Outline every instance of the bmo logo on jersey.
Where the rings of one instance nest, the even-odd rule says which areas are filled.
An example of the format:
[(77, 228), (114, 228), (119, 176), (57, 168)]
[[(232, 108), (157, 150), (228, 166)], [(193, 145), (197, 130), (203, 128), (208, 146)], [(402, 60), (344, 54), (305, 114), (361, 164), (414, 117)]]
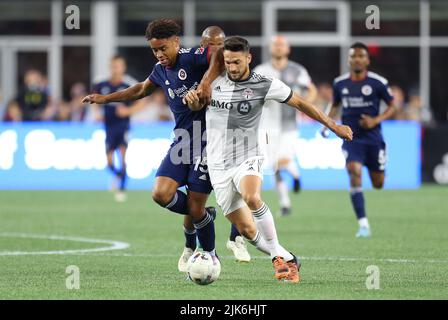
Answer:
[(212, 99), (211, 102), (210, 106), (216, 108), (221, 109), (225, 109), (229, 110), (233, 109), (233, 105), (232, 102), (221, 102), (217, 100)]
[(178, 76), (180, 80), (185, 80), (187, 78), (187, 74), (185, 70), (184, 69), (180, 69), (178, 73)]

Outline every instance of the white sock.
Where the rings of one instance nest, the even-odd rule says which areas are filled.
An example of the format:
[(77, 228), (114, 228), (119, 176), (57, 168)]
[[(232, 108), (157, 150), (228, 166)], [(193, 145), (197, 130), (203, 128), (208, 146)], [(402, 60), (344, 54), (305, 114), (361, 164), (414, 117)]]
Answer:
[(289, 208), (291, 207), (291, 203), (288, 192), (288, 189), (285, 182), (283, 181), (281, 181), (276, 183), (277, 191), (279, 195), (280, 201), (280, 205), (283, 209), (283, 207)]
[(214, 249), (211, 251), (205, 251), (204, 249), (204, 252), (208, 253), (212, 256), (216, 256), (216, 250)]
[(252, 239), (246, 239), (249, 243), (253, 245), (260, 251), (268, 255), (270, 255), (270, 251), (265, 240), (261, 235), (259, 231), (257, 229), (257, 232), (254, 238)]
[(299, 170), (294, 160), (290, 160), (287, 166), (286, 165), (286, 170), (296, 179), (300, 178), (299, 177)]
[(266, 242), (268, 248), (272, 259), (276, 256), (281, 256), (287, 261), (292, 260), (293, 256), (279, 244), (277, 234), (273, 217), (271, 212), (267, 205), (264, 202), (261, 207), (253, 212), (254, 219), (258, 230)]
[(360, 227), (363, 227), (370, 228), (369, 223), (367, 217), (365, 217), (358, 220), (358, 222)]

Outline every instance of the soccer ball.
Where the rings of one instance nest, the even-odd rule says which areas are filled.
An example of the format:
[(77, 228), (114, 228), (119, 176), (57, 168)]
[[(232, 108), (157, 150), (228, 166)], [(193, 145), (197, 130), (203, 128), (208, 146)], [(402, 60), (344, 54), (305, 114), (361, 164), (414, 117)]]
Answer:
[(189, 259), (187, 263), (187, 270), (188, 278), (193, 282), (200, 285), (207, 285), (213, 282), (218, 279), (221, 270), (221, 266), (219, 261), (217, 257), (212, 257), (209, 253), (203, 252), (198, 251), (192, 255)]

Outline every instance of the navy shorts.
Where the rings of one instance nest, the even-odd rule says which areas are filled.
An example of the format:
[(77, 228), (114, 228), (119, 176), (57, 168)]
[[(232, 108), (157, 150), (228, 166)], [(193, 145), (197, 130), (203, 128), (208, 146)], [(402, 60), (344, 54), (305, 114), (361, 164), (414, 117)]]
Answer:
[(213, 189), (211, 183), (206, 163), (206, 159), (202, 159), (198, 157), (189, 163), (182, 163), (178, 164), (173, 163), (170, 155), (174, 144), (168, 150), (167, 154), (161, 163), (156, 174), (156, 177), (161, 176), (169, 177), (178, 182), (180, 186), (186, 186), (188, 190), (206, 194), (210, 194)]
[(382, 141), (375, 144), (364, 143), (357, 141), (344, 141), (342, 148), (344, 155), (346, 159), (346, 163), (353, 162), (359, 162), (366, 166), (369, 171), (380, 172), (384, 172), (387, 158), (386, 157), (386, 144)]
[(123, 128), (125, 129), (120, 129), (106, 130), (106, 150), (107, 152), (112, 151), (120, 147), (120, 146), (124, 146), (127, 147), (128, 143), (128, 135), (129, 131), (128, 128)]

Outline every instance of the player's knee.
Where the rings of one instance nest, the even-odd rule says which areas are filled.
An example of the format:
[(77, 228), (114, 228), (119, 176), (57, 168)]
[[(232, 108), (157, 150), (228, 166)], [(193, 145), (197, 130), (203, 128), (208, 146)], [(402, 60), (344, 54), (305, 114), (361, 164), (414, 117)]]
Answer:
[(172, 200), (173, 196), (173, 194), (166, 192), (163, 190), (159, 188), (154, 188), (152, 192), (152, 199), (161, 206), (164, 207), (168, 205)]
[(260, 196), (258, 193), (254, 193), (252, 194), (245, 194), (244, 193), (243, 198), (245, 202), (251, 210), (256, 210), (262, 205), (262, 201)]
[(372, 184), (375, 189), (382, 189), (384, 185), (384, 180), (375, 180), (377, 181), (373, 181)]

